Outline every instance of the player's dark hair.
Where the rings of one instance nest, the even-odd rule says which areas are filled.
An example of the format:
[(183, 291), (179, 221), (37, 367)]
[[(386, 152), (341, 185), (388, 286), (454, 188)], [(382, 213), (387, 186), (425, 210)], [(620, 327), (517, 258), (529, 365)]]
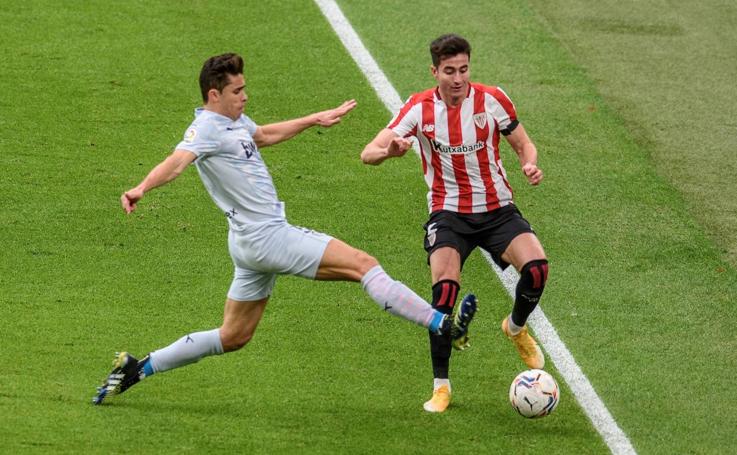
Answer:
[(456, 34), (444, 34), (433, 41), (430, 45), (430, 50), (433, 66), (438, 67), (442, 60), (460, 54), (467, 54), (470, 60), (471, 52), (471, 47), (468, 41), (464, 38)]
[(234, 53), (225, 53), (225, 54), (214, 56), (207, 59), (203, 65), (200, 75), (199, 81), (203, 102), (208, 103), (208, 93), (210, 89), (214, 88), (221, 92), (229, 81), (228, 75), (236, 76), (243, 73), (244, 63), (242, 57)]

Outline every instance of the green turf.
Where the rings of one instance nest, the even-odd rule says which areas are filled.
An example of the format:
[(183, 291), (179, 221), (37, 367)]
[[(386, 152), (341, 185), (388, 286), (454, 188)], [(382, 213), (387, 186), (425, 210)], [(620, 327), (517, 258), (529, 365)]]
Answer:
[(607, 1), (594, 3), (579, 0), (531, 1), (538, 14), (545, 19), (548, 29), (569, 49), (575, 60), (583, 66), (606, 101), (622, 115), (628, 132), (650, 156), (657, 171), (683, 194), (692, 216), (703, 226), (733, 267), (737, 265), (737, 189), (732, 177), (737, 171), (737, 160), (734, 156), (737, 107), (737, 3), (723, 0), (708, 0), (695, 7), (693, 3), (684, 1), (623, 2)]
[[(2, 161), (4, 171), (1, 236), (4, 240), (1, 342), (3, 356), (0, 435), (6, 450), (69, 452), (153, 451), (332, 452), (424, 452), (459, 447), (468, 451), (510, 450), (530, 427), (506, 405), (506, 386), (519, 366), (508, 354), (506, 373), (486, 375), (490, 360), (457, 363), (467, 390), (457, 393), (458, 414), (433, 418), (419, 408), (429, 392), (424, 331), (380, 313), (355, 285), (282, 279), (253, 344), (242, 352), (157, 377), (110, 406), (95, 409), (89, 402), (95, 386), (106, 373), (112, 350), (127, 349), (140, 354), (167, 344), (188, 331), (216, 327), (232, 270), (225, 245), (226, 225), (191, 170), (173, 184), (148, 195), (135, 215), (125, 218), (117, 203), (120, 192), (138, 182), (178, 141), (199, 101), (195, 76), (205, 56), (232, 49), (246, 54), (251, 115), (261, 123), (326, 108), (352, 96), (361, 99), (361, 108), (337, 129), (307, 132), (300, 139), (265, 153), (292, 220), (340, 236), (386, 260), (385, 267), (428, 294), (419, 225), (406, 222), (399, 194), (422, 196), (421, 182), (410, 163), (378, 177), (356, 159), (363, 143), (386, 114), (313, 5), (300, 2), (245, 6), (191, 4), (188, 9), (143, 1), (109, 8), (106, 3), (69, 3), (57, 10), (44, 3), (17, 2), (2, 11), (10, 57), (2, 68), (2, 102), (9, 115), (3, 116)], [(562, 450), (601, 445), (574, 403), (568, 400), (558, 410), (560, 418), (534, 423), (539, 432), (527, 438), (533, 447), (557, 441)], [(465, 426), (444, 427), (460, 417), (484, 432), (469, 432)], [(408, 192), (400, 182), (412, 178), (415, 187)], [(395, 196), (377, 195), (393, 187)]]
[[(546, 180), (538, 189), (525, 186), (507, 150), (507, 161), (519, 204), (538, 231), (551, 260), (551, 277), (543, 303), (546, 313), (635, 447), (645, 453), (711, 452), (733, 445), (737, 415), (730, 410), (737, 405), (736, 397), (705, 385), (723, 372), (736, 370), (733, 300), (737, 294), (737, 277), (692, 217), (680, 195), (658, 173), (664, 167), (651, 161), (651, 152), (628, 127), (633, 121), (601, 95), (590, 73), (571, 56), (567, 42), (559, 40), (533, 10), (522, 5), (495, 5), (492, 15), (488, 6), (465, 1), (454, 5), (455, 15), (438, 14), (446, 4), (427, 1), (422, 9), (379, 2), (341, 1), (358, 31), (403, 97), (430, 84), (428, 43), (439, 34), (454, 31), (468, 36), (473, 45), (473, 79), (501, 85), (517, 104), (519, 116), (541, 151), (540, 165), (546, 172)], [(383, 10), (391, 10), (392, 17), (410, 17), (396, 34), (388, 34), (374, 25)], [(405, 40), (414, 50), (396, 50)]]
[[(137, 183), (179, 140), (200, 100), (195, 78), (204, 57), (230, 49), (245, 54), (250, 116), (263, 123), (327, 108), (355, 96), (360, 107), (336, 128), (312, 131), (264, 153), (292, 223), (326, 231), (376, 255), (389, 272), (428, 297), (429, 277), (421, 245), (425, 190), (418, 160), (409, 157), (374, 168), (359, 164), (360, 150), (389, 117), (312, 2), (284, 2), (124, 2), (5, 2), (0, 12), (3, 34), (0, 73), (0, 161), (5, 177), (0, 182), (0, 237), (5, 250), (0, 263), (0, 439), (8, 452), (112, 452), (425, 453), (433, 451), (483, 453), (604, 453), (608, 451), (562, 383), (563, 399), (554, 416), (538, 421), (523, 421), (506, 403), (507, 386), (522, 365), (496, 326), (511, 304), (478, 253), (469, 259), (463, 288), (476, 290), (482, 302), (471, 351), (454, 358), (454, 410), (443, 416), (426, 415), (420, 408), (430, 389), (425, 332), (379, 312), (356, 285), (281, 278), (253, 343), (242, 351), (151, 378), (108, 406), (94, 407), (88, 403), (116, 348), (143, 354), (190, 332), (218, 326), (232, 269), (226, 246), (227, 225), (190, 169), (175, 182), (148, 195), (135, 214), (125, 218), (117, 203), (120, 192)], [(737, 397), (707, 384), (735, 368), (732, 304), (737, 278), (687, 212), (685, 203), (656, 172), (647, 150), (626, 128), (628, 119), (598, 92), (589, 75), (529, 7), (497, 5), (497, 15), (468, 1), (449, 19), (441, 2), (428, 2), (426, 8), (353, 1), (340, 3), (402, 96), (430, 85), (426, 44), (438, 31), (461, 29), (474, 43), (474, 71), (478, 78), (505, 87), (541, 151), (547, 181), (539, 188), (525, 188), (507, 149), (505, 156), (520, 205), (539, 232), (552, 261), (551, 284), (544, 299), (547, 314), (637, 449), (643, 453), (713, 452), (735, 441), (728, 430), (737, 424)], [(387, 24), (400, 23), (395, 33), (387, 33)]]

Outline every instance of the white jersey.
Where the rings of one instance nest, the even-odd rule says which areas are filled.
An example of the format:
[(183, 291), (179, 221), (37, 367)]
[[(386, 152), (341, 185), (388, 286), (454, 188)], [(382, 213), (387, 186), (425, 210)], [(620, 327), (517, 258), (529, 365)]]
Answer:
[(240, 118), (236, 120), (199, 107), (195, 112), (195, 119), (176, 148), (192, 152), (197, 156), (194, 162), (205, 187), (215, 203), (224, 213), (232, 230), (240, 231), (251, 224), (271, 221), (285, 221), (284, 204), (278, 200), (272, 178), (253, 139), (257, 126), (251, 119), (242, 114)]

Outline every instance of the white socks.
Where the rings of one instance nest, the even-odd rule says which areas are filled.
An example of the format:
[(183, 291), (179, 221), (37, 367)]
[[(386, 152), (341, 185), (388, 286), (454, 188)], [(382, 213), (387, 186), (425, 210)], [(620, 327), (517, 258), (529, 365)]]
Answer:
[[(403, 284), (394, 280), (385, 273), (378, 264), (370, 270), (361, 280), (363, 288), (378, 305), (383, 310), (427, 328), (435, 333), (440, 330), (444, 315), (434, 309), (424, 300)], [(157, 373), (194, 363), (207, 356), (223, 354), (223, 349), (218, 328), (212, 330), (193, 333), (183, 337), (166, 347), (151, 353), (150, 360), (153, 371)]]
[(187, 365), (199, 361), (201, 358), (212, 355), (218, 355), (223, 353), (223, 349), (218, 328), (213, 330), (193, 333), (183, 337), (166, 347), (151, 353), (150, 358), (151, 365), (155, 373), (161, 372)]
[(443, 318), (443, 314), (435, 310), (424, 300), (403, 284), (393, 279), (385, 273), (381, 266), (377, 265), (367, 272), (361, 280), (362, 287), (378, 305), (383, 310), (427, 328), (434, 332), (438, 331)]
[(524, 326), (519, 326), (514, 323), (510, 314), (507, 318), (508, 328), (511, 335), (515, 335), (519, 334), (523, 327)]
[(444, 385), (448, 387), (448, 391), (451, 392), (451, 387), (449, 379), (445, 378), (446, 379), (434, 378), (434, 384), (433, 389), (434, 391), (439, 389), (440, 387)]

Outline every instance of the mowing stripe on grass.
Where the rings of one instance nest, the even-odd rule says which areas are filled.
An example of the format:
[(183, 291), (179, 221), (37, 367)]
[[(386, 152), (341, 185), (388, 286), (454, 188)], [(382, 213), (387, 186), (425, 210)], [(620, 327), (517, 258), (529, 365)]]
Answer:
[[(620, 428), (560, 338), (540, 307), (531, 314), (529, 322), (556, 367), (570, 388), (580, 405), (610, 449), (615, 454), (632, 454), (636, 453), (628, 438)], [(394, 115), (403, 104), (397, 91), (388, 80), (334, 0), (314, 0), (346, 48), (389, 111)], [(520, 277), (511, 266), (505, 273), (498, 268), (489, 255), (484, 252), (485, 257), (510, 295), (514, 298), (516, 283)]]

